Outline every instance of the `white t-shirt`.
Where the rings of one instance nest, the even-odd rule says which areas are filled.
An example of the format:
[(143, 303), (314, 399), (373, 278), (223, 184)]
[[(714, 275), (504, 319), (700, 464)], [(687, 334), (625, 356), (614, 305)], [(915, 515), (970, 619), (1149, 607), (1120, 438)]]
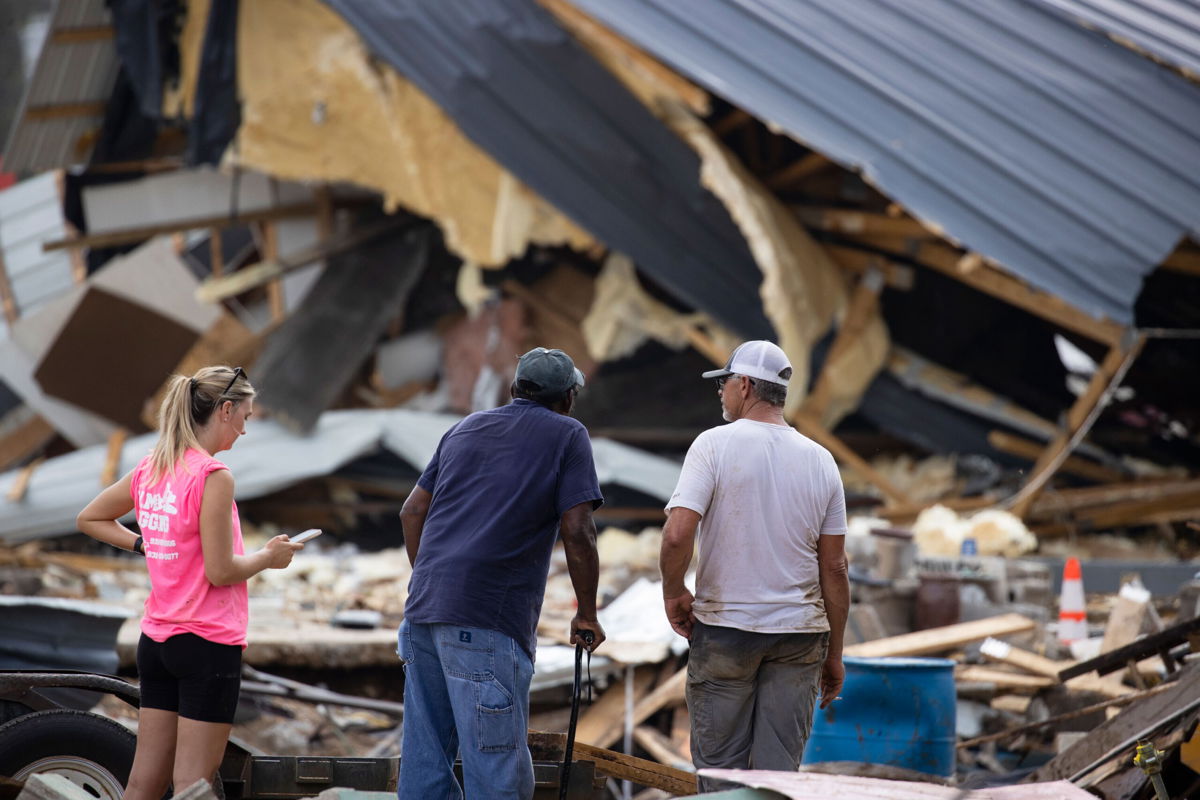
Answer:
[(820, 632), (829, 630), (820, 589), (817, 550), (819, 535), (844, 535), (847, 527), (843, 487), (834, 459), (827, 450), (790, 427), (742, 419), (701, 433), (688, 450), (678, 485), (666, 508), (684, 507), (700, 513), (698, 569), (693, 613), (704, 624), (768, 633), (791, 632)]

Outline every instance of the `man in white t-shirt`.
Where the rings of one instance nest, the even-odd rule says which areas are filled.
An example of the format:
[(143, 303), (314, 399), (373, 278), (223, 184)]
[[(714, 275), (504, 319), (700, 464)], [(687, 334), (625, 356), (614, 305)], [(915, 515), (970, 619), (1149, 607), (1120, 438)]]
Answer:
[[(792, 370), (784, 351), (769, 341), (749, 341), (735, 350), (725, 368), (704, 373), (703, 378), (715, 378), (725, 421), (731, 423), (703, 432), (690, 447), (675, 491), (668, 504), (660, 559), (665, 609), (674, 630), (691, 641), (687, 688), (692, 729), (691, 748), (695, 768), (797, 770), (810, 731), (818, 688), (823, 709), (834, 700), (843, 683), (842, 646), (850, 596), (844, 545), (846, 522), (844, 491), (831, 453), (786, 424), (782, 411)], [(699, 552), (695, 596), (683, 584), (698, 534)], [(722, 788), (722, 783), (700, 778), (701, 792)]]

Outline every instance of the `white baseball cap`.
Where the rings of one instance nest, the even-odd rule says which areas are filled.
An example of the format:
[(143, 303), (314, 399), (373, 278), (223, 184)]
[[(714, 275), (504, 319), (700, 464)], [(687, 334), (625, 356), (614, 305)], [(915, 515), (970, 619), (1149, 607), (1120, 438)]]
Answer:
[(791, 370), (791, 365), (783, 350), (774, 343), (763, 340), (746, 341), (734, 350), (724, 368), (703, 372), (702, 377), (708, 379), (738, 374), (788, 387), (789, 377), (781, 377), (784, 370)]

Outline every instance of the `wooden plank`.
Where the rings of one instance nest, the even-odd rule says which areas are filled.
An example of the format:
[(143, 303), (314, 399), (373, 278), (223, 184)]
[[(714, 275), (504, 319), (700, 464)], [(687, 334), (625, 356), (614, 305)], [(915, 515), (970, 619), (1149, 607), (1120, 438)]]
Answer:
[(609, 54), (622, 66), (627, 68), (641, 79), (660, 88), (684, 103), (698, 116), (707, 116), (710, 111), (710, 99), (708, 93), (630, 42), (565, 0), (538, 0), (539, 4), (548, 10), (577, 38), (601, 51)]
[(24, 112), (24, 119), (28, 121), (44, 121), (77, 117), (102, 116), (106, 108), (106, 102), (74, 102), (33, 106), (27, 107)]
[(626, 779), (643, 786), (659, 789), (678, 796), (688, 796), (696, 794), (697, 790), (696, 776), (692, 773), (669, 766), (600, 748), (584, 743), (580, 743), (577, 739), (574, 746), (575, 757), (581, 760), (591, 760), (596, 766), (596, 771), (618, 779)]
[[(980, 653), (989, 660), (1014, 666), (1036, 675), (1052, 678), (1057, 684), (1059, 672), (1074, 665), (1074, 661), (1057, 661), (1017, 647), (996, 639), (989, 638), (981, 645)], [(1085, 675), (1074, 678), (1066, 684), (1067, 688), (1095, 692), (1110, 697), (1122, 697), (1134, 692), (1131, 688), (1108, 681)]]
[(1182, 245), (1162, 262), (1161, 267), (1168, 270), (1196, 276), (1200, 276), (1200, 250)]
[(677, 751), (672, 740), (657, 729), (646, 725), (640, 725), (634, 729), (634, 740), (658, 762), (679, 769), (687, 769), (692, 766), (691, 757)]
[(1058, 681), (1043, 676), (1012, 672), (981, 666), (968, 666), (957, 669), (955, 673), (956, 681), (972, 683), (989, 683), (995, 685), (998, 690), (1014, 692), (1028, 691), (1035, 692), (1055, 685)]
[(776, 190), (788, 187), (835, 164), (821, 153), (813, 151), (807, 154), (783, 169), (768, 177), (766, 183), (768, 187)]
[(1067, 414), (1066, 427), (1046, 447), (1035, 463), (1025, 484), (1014, 498), (1010, 509), (1017, 517), (1025, 518), (1033, 502), (1074, 448), (1094, 423), (1107, 398), (1114, 392), (1144, 345), (1146, 338), (1144, 334), (1137, 334), (1129, 341), (1113, 345), (1090, 381), (1087, 390), (1077, 400)]
[(19, 413), (25, 415), (25, 420), (16, 422), (0, 439), (0, 471), (7, 470), (12, 466), (23, 461), (49, 443), (57, 435), (55, 430), (44, 418), (29, 410), (11, 412), (6, 418), (6, 424), (10, 417)]
[(1025, 310), (1062, 327), (1101, 342), (1113, 345), (1119, 343), (1125, 331), (1121, 325), (1108, 319), (1098, 319), (1055, 296), (1032, 287), (1021, 280), (986, 263), (967, 271), (960, 269), (962, 254), (953, 248), (939, 242), (900, 240), (896, 237), (861, 235), (855, 237), (859, 242), (881, 250), (901, 259), (908, 259), (954, 278), (972, 287)]
[(7, 495), (7, 500), (13, 503), (20, 502), (24, 497), (27, 491), (33, 475), (36, 470), (46, 459), (44, 457), (40, 457), (22, 468), (11, 486)]
[(904, 291), (912, 290), (914, 283), (914, 271), (912, 267), (898, 263), (883, 256), (860, 249), (824, 241), (823, 247), (837, 265), (847, 271), (861, 275), (872, 269), (881, 271), (889, 288)]
[(100, 474), (100, 486), (106, 487), (116, 482), (120, 466), (120, 457), (128, 436), (128, 431), (123, 428), (118, 428), (109, 436), (105, 461)]
[[(1044, 445), (1014, 434), (994, 429), (988, 433), (988, 444), (1000, 452), (1035, 461), (1043, 451)], [(1076, 456), (1068, 456), (1059, 469), (1064, 472), (1101, 483), (1122, 482), (1127, 476), (1121, 472)]]
[(402, 227), (393, 220), (376, 225), (372, 225), (338, 238), (320, 242), (307, 247), (285, 259), (266, 260), (235, 272), (227, 276), (210, 278), (199, 286), (196, 293), (197, 298), (205, 302), (218, 302), (261, 286), (290, 272), (325, 258), (352, 250), (390, 231), (398, 230)]
[(821, 373), (813, 389), (805, 399), (801, 407), (802, 411), (815, 419), (822, 419), (833, 396), (833, 372), (837, 367), (837, 363), (854, 345), (861, 337), (872, 317), (878, 309), (880, 294), (884, 285), (882, 273), (873, 269), (863, 275), (857, 284), (835, 338), (824, 361)]
[(740, 127), (752, 121), (753, 117), (747, 112), (741, 109), (735, 109), (724, 117), (716, 122), (711, 127), (712, 131), (718, 136), (724, 136), (736, 130)]
[(114, 35), (114, 28), (109, 25), (95, 25), (91, 26), (80, 26), (56, 28), (50, 33), (49, 44), (62, 45), (77, 44), (111, 40)]
[(224, 215), (181, 220), (149, 226), (121, 230), (83, 236), (74, 239), (68, 238), (47, 241), (42, 244), (42, 251), (47, 252), (75, 247), (101, 248), (132, 243), (175, 232), (209, 228), (226, 228), (270, 220), (310, 216), (315, 213), (317, 207), (310, 203), (299, 203), (256, 211), (242, 212), (236, 216)]
[(224, 272), (224, 265), (225, 261), (224, 256), (220, 229), (216, 228), (209, 228), (209, 241), (210, 267), (211, 277), (217, 279), (221, 278)]
[(11, 326), (19, 319), (20, 313), (6, 268), (3, 249), (0, 247), (0, 308), (7, 323)]
[[(581, 714), (577, 723), (576, 740), (605, 748), (621, 738), (624, 728), (625, 689), (624, 681), (615, 681), (600, 695), (598, 699)], [(656, 667), (649, 665), (645, 665), (635, 668), (634, 685), (634, 705), (648, 694), (658, 671)]]
[[(285, 298), (279, 274), (268, 280), (266, 285), (268, 301), (272, 322), (277, 324), (285, 318), (286, 314)], [(260, 223), (262, 256), (264, 261), (271, 262), (278, 262), (278, 230), (273, 221), (265, 221)]]
[(636, 726), (658, 711), (669, 706), (682, 704), (685, 700), (687, 675), (687, 668), (683, 667), (654, 689), (651, 693), (635, 704), (632, 723)]
[(916, 656), (943, 652), (991, 637), (998, 637), (1027, 632), (1035, 629), (1038, 625), (1034, 620), (1019, 614), (1012, 613), (979, 620), (905, 634), (846, 647), (844, 654), (859, 657), (883, 657)]
[(844, 209), (808, 206), (792, 206), (795, 212), (802, 223), (807, 227), (822, 231), (836, 233), (908, 237), (919, 239), (936, 239), (939, 234), (927, 228), (919, 221), (905, 215), (898, 216)]

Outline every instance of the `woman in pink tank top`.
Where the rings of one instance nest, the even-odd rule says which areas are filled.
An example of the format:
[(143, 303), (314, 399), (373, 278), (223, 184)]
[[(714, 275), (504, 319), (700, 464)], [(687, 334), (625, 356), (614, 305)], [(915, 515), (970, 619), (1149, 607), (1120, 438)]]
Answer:
[[(94, 538), (145, 555), (151, 584), (142, 624), (137, 656), (141, 693), (136, 755), (123, 800), (160, 800), (171, 781), (178, 792), (200, 779), (212, 780), (226, 747), (240, 688), (241, 652), (245, 646), (248, 612), (246, 580), (267, 568), (285, 568), (302, 544), (292, 544), (286, 535), (274, 537), (259, 551), (245, 555), (230, 470), (213, 456), (234, 446), (253, 412), (254, 390), (241, 367), (203, 367), (193, 377), (173, 376), (159, 412), (160, 438), (152, 452), (120, 480), (100, 493), (77, 517), (78, 529)], [(135, 511), (140, 536), (117, 521), (131, 511)]]

